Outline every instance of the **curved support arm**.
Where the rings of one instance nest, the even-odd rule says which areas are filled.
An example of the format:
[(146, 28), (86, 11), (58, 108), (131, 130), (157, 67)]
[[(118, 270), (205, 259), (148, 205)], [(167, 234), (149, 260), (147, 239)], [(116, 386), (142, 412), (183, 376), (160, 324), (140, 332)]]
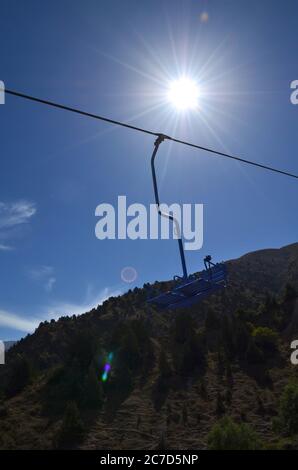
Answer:
[(175, 232), (178, 238), (178, 242), (181, 261), (183, 273), (183, 278), (185, 279), (188, 277), (185, 259), (182, 237), (181, 236), (181, 232), (178, 220), (171, 214), (164, 212), (160, 209), (160, 203), (157, 182), (156, 174), (155, 169), (155, 158), (157, 154), (158, 149), (160, 145), (164, 140), (168, 138), (166, 135), (160, 134), (159, 135), (154, 144), (154, 150), (152, 154), (151, 161), (151, 165), (153, 184), (154, 188), (155, 200), (157, 206), (158, 212), (161, 216), (167, 218), (173, 222), (175, 228)]

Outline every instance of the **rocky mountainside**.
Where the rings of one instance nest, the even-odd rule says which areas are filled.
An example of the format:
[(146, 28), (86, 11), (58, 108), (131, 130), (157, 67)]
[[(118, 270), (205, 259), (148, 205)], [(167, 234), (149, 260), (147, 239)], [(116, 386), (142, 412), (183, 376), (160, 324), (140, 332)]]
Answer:
[[(258, 251), (228, 262), (229, 280), (227, 288), (193, 307), (176, 312), (166, 311), (161, 312), (146, 304), (148, 288), (136, 289), (116, 298), (111, 298), (102, 305), (79, 317), (62, 317), (57, 321), (43, 322), (35, 332), (13, 346), (7, 354), (7, 365), (0, 369), (0, 448), (21, 449), (81, 448), (86, 449), (176, 449), (227, 448), (296, 448), (298, 429), (298, 367), (290, 363), (290, 342), (298, 338), (298, 243), (283, 248)], [(150, 293), (168, 289), (172, 281), (150, 285)], [(221, 434), (239, 436), (238, 441), (222, 443)], [(108, 363), (111, 369), (105, 376), (104, 367)]]

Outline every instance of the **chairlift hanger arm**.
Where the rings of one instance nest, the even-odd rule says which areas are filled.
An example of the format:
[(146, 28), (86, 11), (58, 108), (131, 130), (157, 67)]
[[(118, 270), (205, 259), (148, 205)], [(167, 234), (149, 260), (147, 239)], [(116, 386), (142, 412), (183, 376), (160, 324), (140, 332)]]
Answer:
[(160, 208), (160, 202), (157, 181), (156, 173), (155, 168), (155, 160), (160, 144), (166, 139), (170, 139), (169, 137), (163, 134), (159, 134), (154, 144), (154, 148), (151, 159), (151, 166), (153, 183), (155, 198), (156, 205), (160, 216), (165, 217), (172, 221), (175, 227), (175, 230), (178, 238), (178, 242), (181, 261), (183, 274), (183, 278), (186, 279), (188, 276), (183, 245), (180, 227), (178, 221), (173, 215), (163, 211)]

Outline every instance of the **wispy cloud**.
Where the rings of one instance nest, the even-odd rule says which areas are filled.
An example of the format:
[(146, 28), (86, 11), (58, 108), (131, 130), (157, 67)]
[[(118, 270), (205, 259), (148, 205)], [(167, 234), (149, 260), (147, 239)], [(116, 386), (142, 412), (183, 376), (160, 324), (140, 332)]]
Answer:
[(0, 228), (1, 230), (10, 228), (11, 227), (29, 222), (30, 218), (36, 213), (36, 208), (34, 203), (26, 201), (20, 201), (12, 203), (5, 203), (0, 201)]
[(11, 245), (3, 242), (3, 240), (9, 239), (13, 238), (16, 234), (16, 230), (20, 228), (21, 226), (29, 223), (31, 218), (35, 215), (36, 211), (36, 205), (32, 202), (22, 200), (13, 202), (8, 203), (0, 201), (0, 251), (9, 251), (13, 249)]
[(0, 244), (0, 251), (9, 251), (13, 250), (13, 247), (5, 244)]
[(42, 265), (42, 266), (31, 268), (28, 270), (28, 274), (31, 279), (37, 282), (39, 282), (43, 284), (45, 289), (47, 292), (51, 292), (55, 283), (56, 283), (56, 278), (54, 275), (54, 268), (51, 266), (46, 265)]
[(56, 283), (56, 279), (55, 277), (51, 277), (46, 281), (45, 285), (45, 289), (47, 292), (51, 292), (55, 283)]
[(29, 318), (23, 315), (18, 314), (8, 311), (4, 310), (0, 310), (0, 326), (24, 332), (30, 333), (34, 331), (40, 322), (40, 320), (33, 318)]
[(5, 310), (0, 310), (0, 326), (13, 329), (27, 333), (32, 333), (38, 327), (39, 323), (46, 320), (57, 319), (62, 316), (79, 315), (89, 311), (96, 306), (101, 304), (110, 297), (120, 295), (120, 290), (113, 290), (109, 288), (105, 288), (92, 298), (90, 296), (88, 292), (87, 295), (86, 300), (80, 303), (76, 303), (64, 301), (58, 301), (41, 309), (42, 313), (39, 317), (29, 317), (24, 314), (18, 314)]
[(110, 297), (120, 295), (121, 292), (118, 290), (112, 290), (108, 288), (104, 288), (104, 289), (94, 296), (90, 295), (90, 290), (87, 294), (86, 298), (83, 302), (79, 303), (65, 302), (57, 302), (51, 305), (47, 308), (46, 315), (49, 319), (54, 318), (58, 318), (64, 315), (79, 315), (89, 311), (96, 306), (101, 304)]

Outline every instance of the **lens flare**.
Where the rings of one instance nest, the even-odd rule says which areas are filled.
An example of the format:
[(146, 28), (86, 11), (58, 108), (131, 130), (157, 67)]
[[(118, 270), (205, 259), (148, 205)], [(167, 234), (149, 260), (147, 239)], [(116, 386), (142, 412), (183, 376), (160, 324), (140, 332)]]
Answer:
[(121, 278), (123, 282), (128, 283), (133, 283), (137, 278), (137, 272), (135, 268), (130, 266), (126, 267), (124, 267), (121, 272)]
[(106, 363), (103, 368), (103, 372), (101, 376), (101, 378), (102, 382), (106, 382), (108, 378), (109, 374), (111, 371), (111, 366), (113, 359), (114, 356), (112, 352), (110, 352), (107, 357), (106, 362)]

